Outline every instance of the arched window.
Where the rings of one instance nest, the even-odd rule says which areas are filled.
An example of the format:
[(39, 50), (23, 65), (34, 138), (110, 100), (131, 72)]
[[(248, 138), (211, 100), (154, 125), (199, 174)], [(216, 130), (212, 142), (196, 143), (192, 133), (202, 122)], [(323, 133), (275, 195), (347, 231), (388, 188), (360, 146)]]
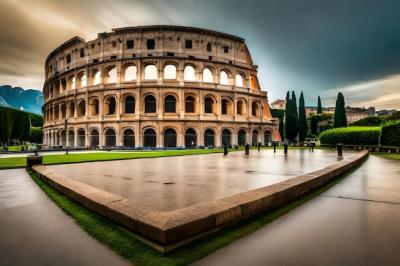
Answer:
[(156, 100), (154, 96), (150, 95), (148, 95), (147, 97), (146, 95), (144, 102), (145, 100), (145, 113), (156, 113)]
[(143, 136), (143, 146), (146, 147), (156, 147), (156, 133), (153, 129), (149, 128), (145, 130)]
[(92, 129), (89, 136), (90, 142), (90, 147), (95, 148), (97, 148), (99, 144), (99, 133), (97, 129)]
[(221, 112), (222, 114), (226, 114), (228, 113), (227, 109), (228, 111), (228, 101), (226, 99), (222, 99), (221, 104)]
[(195, 70), (193, 66), (187, 65), (186, 67), (185, 65), (184, 72), (184, 81), (194, 81), (196, 80), (195, 75)]
[(203, 73), (203, 82), (206, 83), (212, 83), (214, 82), (213, 75), (210, 69), (208, 68), (204, 68)]
[(209, 129), (207, 129), (204, 133), (204, 143), (205, 147), (214, 147), (215, 145), (215, 134), (213, 130)]
[(85, 147), (85, 130), (81, 128), (82, 129), (78, 129), (77, 134), (77, 147)]
[(242, 146), (246, 144), (246, 131), (242, 129), (240, 131), (239, 129), (238, 136), (238, 145), (241, 145)]
[(252, 105), (252, 116), (259, 116), (259, 108), (257, 103), (255, 102), (253, 102)]
[(221, 139), (222, 137), (222, 144), (223, 146), (227, 146), (227, 147), (231, 146), (231, 133), (228, 129), (224, 129), (222, 132)]
[(135, 99), (134, 97), (130, 95), (125, 98), (125, 113), (135, 113)]
[(114, 97), (108, 97), (105, 102), (105, 114), (108, 115), (114, 115), (116, 111), (116, 101)]
[(70, 147), (74, 147), (74, 136), (75, 134), (73, 130), (69, 130), (68, 133), (68, 141), (67, 146)]
[(212, 51), (212, 46), (210, 42), (208, 42), (207, 45), (207, 51), (210, 52)]
[(78, 116), (80, 117), (85, 116), (86, 110), (85, 111), (86, 106), (85, 105), (85, 101), (83, 100), (79, 102), (78, 107)]
[(235, 82), (237, 87), (245, 87), (244, 84), (243, 78), (242, 75), (238, 74), (236, 74), (236, 78)]
[(229, 85), (228, 75), (226, 71), (221, 71), (220, 74), (220, 84), (223, 85)]
[(187, 96), (185, 100), (185, 112), (188, 113), (194, 113), (195, 111), (195, 101), (194, 97), (190, 96)]
[(134, 148), (135, 146), (135, 140), (134, 131), (131, 129), (127, 129), (124, 131), (123, 140), (123, 144), (125, 147)]
[(154, 65), (147, 65), (145, 68), (144, 75), (144, 79), (147, 80), (157, 80), (158, 75), (157, 71), (157, 67)]
[(255, 146), (258, 144), (258, 135), (259, 135), (257, 130), (253, 130), (252, 135), (252, 145)]
[(105, 146), (110, 147), (115, 147), (116, 145), (116, 135), (114, 130), (110, 128), (105, 131)]
[(107, 71), (105, 77), (105, 83), (116, 83), (117, 81), (117, 72), (116, 67), (113, 67)]
[(205, 100), (204, 105), (205, 103), (204, 110), (205, 108), (205, 113), (213, 113), (213, 108), (214, 102), (212, 98), (208, 97), (206, 97)]
[(98, 115), (99, 113), (99, 100), (95, 98), (95, 99), (92, 100), (92, 104), (90, 106), (90, 114), (93, 115)]
[(171, 64), (164, 66), (164, 79), (169, 80), (175, 80), (176, 78), (176, 66)]
[(66, 114), (67, 116), (66, 111), (66, 105), (64, 102), (61, 106), (61, 114), (62, 118), (66, 118)]
[(82, 87), (86, 87), (87, 85), (87, 78), (85, 72), (80, 78), (80, 86)]
[(272, 135), (270, 131), (269, 130), (265, 130), (264, 133), (264, 143), (267, 147), (272, 140)]
[(137, 79), (137, 67), (135, 66), (130, 66), (125, 69), (125, 81), (130, 82), (128, 81), (133, 81)]
[(164, 133), (164, 147), (177, 147), (177, 135), (175, 131), (176, 130), (170, 129), (166, 129)]
[(99, 70), (96, 70), (95, 74), (94, 72), (93, 81), (93, 85), (97, 85), (101, 83), (101, 74)]
[(69, 105), (69, 117), (74, 117), (75, 111), (75, 103), (73, 102), (72, 101)]
[(240, 115), (245, 115), (245, 105), (242, 100), (238, 100), (237, 105), (237, 114)]
[(176, 100), (174, 96), (170, 95), (169, 95), (165, 97), (164, 106), (164, 112), (169, 113), (175, 113), (176, 111)]
[(185, 135), (185, 147), (188, 148), (192, 148), (197, 146), (197, 135), (194, 129), (190, 128), (186, 130)]
[[(74, 76), (70, 78), (70, 88), (68, 89), (76, 89), (76, 80)], [(54, 93), (53, 94), (54, 96)]]

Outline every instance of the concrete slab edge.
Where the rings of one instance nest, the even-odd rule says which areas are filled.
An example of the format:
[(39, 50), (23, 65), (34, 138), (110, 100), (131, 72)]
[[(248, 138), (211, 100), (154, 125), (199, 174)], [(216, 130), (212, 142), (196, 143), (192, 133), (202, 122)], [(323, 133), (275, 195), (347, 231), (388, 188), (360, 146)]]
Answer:
[(140, 240), (161, 252), (165, 253), (208, 233), (217, 231), (238, 221), (257, 213), (268, 211), (288, 203), (304, 195), (361, 164), (368, 157), (368, 151), (364, 150), (350, 157), (316, 171), (309, 173), (272, 185), (237, 194), (221, 199), (197, 204), (189, 207), (168, 212), (153, 210), (135, 204), (127, 199), (77, 181), (64, 177), (53, 172), (45, 165), (34, 166), (32, 170), (45, 182), (70, 198), (77, 202), (133, 232)]

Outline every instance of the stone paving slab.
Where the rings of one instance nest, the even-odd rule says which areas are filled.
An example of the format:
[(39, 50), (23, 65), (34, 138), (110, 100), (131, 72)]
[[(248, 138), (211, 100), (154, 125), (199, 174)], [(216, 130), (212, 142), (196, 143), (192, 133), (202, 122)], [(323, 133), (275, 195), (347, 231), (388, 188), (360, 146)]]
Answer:
[(167, 212), (147, 209), (138, 204), (108, 192), (101, 193), (101, 190), (79, 182), (61, 176), (51, 171), (48, 167), (43, 165), (32, 168), (43, 180), (73, 199), (93, 210), (126, 227), (135, 233), (153, 242), (153, 246), (162, 252), (167, 252), (186, 240), (208, 232), (212, 232), (255, 213), (269, 210), (289, 202), (299, 197), (362, 163), (368, 155), (368, 151), (362, 151), (344, 160), (320, 170), (265, 187), (241, 193), (219, 200), (198, 204), (185, 208)]

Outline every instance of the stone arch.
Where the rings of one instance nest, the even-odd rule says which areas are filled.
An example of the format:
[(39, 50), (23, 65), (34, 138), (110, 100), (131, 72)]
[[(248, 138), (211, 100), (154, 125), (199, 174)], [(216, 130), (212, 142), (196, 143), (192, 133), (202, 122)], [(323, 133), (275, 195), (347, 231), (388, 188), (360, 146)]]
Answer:
[(81, 147), (79, 148), (85, 147), (85, 130), (83, 128), (79, 128), (77, 131), (77, 147)]
[(245, 99), (243, 98), (239, 98), (237, 101), (236, 108), (238, 116), (239, 115), (246, 116), (247, 114), (247, 103)]
[(177, 100), (175, 95), (171, 94), (167, 94), (164, 98), (164, 112), (167, 113), (175, 113), (177, 112), (176, 108), (177, 104)]
[(90, 115), (99, 115), (99, 99), (96, 97), (91, 97), (89, 100), (89, 111)]
[(177, 78), (177, 68), (176, 64), (167, 62), (169, 63), (165, 64), (163, 71), (164, 76), (164, 80), (176, 80)]
[(221, 131), (221, 142), (222, 146), (225, 146), (230, 147), (232, 144), (232, 133), (230, 129), (229, 129), (226, 128)]
[(93, 148), (97, 148), (99, 145), (99, 130), (97, 128), (93, 128), (89, 130), (89, 137), (90, 147)]
[(188, 148), (193, 148), (197, 146), (197, 134), (195, 129), (193, 128), (187, 128), (185, 131), (185, 147)]
[(203, 70), (202, 75), (202, 79), (203, 83), (214, 83), (214, 76), (213, 72), (210, 67), (205, 67)]
[(216, 112), (216, 107), (217, 103), (216, 98), (215, 96), (211, 94), (207, 94), (204, 98), (204, 112), (207, 113), (211, 113), (215, 114)]
[(196, 73), (194, 65), (188, 64), (184, 66), (184, 81), (187, 81), (192, 82), (196, 81)]
[(147, 80), (157, 80), (158, 76), (158, 72), (157, 67), (155, 64), (147, 64), (144, 69), (144, 79)]
[(74, 145), (75, 133), (73, 129), (69, 129), (68, 132), (68, 141), (67, 146), (70, 147), (74, 147)]
[(82, 88), (87, 86), (87, 76), (85, 71), (80, 72), (78, 75), (77, 75), (79, 83), (79, 87)]
[(133, 148), (135, 147), (135, 137), (134, 130), (130, 128), (125, 128), (123, 132), (123, 145), (124, 147)]
[(75, 113), (75, 102), (73, 101), (71, 102), (70, 102), (68, 107), (69, 111), (68, 117), (74, 117)]
[(189, 94), (185, 95), (185, 112), (188, 113), (195, 113), (196, 111), (196, 96), (192, 94)]
[(273, 131), (269, 129), (264, 129), (264, 145), (266, 146), (270, 145), (268, 144), (273, 141)]
[(226, 115), (232, 115), (233, 113), (233, 101), (230, 97), (222, 96), (221, 99), (221, 114)]
[(144, 113), (156, 113), (157, 111), (157, 102), (156, 97), (152, 94), (148, 94), (144, 96)]
[(247, 133), (245, 129), (244, 130), (243, 128), (239, 130), (237, 136), (238, 140), (237, 144), (241, 146), (246, 144), (247, 142), (246, 137)]
[(259, 139), (259, 131), (256, 129), (255, 128), (252, 132), (252, 145), (254, 146), (258, 145)]
[(137, 79), (137, 66), (134, 64), (131, 63), (129, 64), (124, 65), (123, 70), (123, 79), (125, 82), (129, 82), (136, 81)]
[(101, 84), (102, 80), (101, 79), (101, 71), (98, 69), (92, 69), (91, 74), (92, 81), (92, 85), (97, 85)]
[(107, 115), (115, 115), (117, 110), (117, 102), (115, 96), (111, 95), (109, 95), (104, 98), (104, 114)]
[(215, 134), (216, 136), (215, 130), (211, 128), (207, 128), (204, 132), (203, 137), (204, 135), (204, 146), (207, 147), (215, 147)]
[(243, 74), (239, 73), (236, 73), (235, 80), (235, 86), (238, 87), (245, 87), (245, 84), (244, 79), (245, 81)]
[(136, 100), (134, 95), (132, 94), (125, 94), (123, 98), (123, 113), (126, 114), (134, 114), (135, 112), (136, 104)]
[(157, 134), (155, 129), (150, 127), (149, 128), (145, 128), (143, 131), (143, 146), (146, 147), (156, 147), (157, 145)]
[(115, 64), (104, 69), (103, 78), (103, 83), (117, 83), (117, 66), (116, 68)]
[(177, 147), (177, 132), (174, 128), (170, 127), (166, 127), (168, 128), (165, 128), (163, 133), (164, 139), (164, 147)]
[(222, 85), (229, 85), (229, 74), (228, 74), (229, 72), (225, 69), (224, 69), (220, 71), (220, 75), (219, 84)]
[(116, 147), (116, 132), (114, 128), (108, 127), (110, 128), (106, 128), (104, 131), (105, 142), (104, 142), (106, 147)]
[(259, 103), (255, 101), (253, 101), (251, 107), (252, 116), (259, 117), (260, 115), (260, 110)]
[(83, 99), (78, 101), (77, 109), (77, 113), (78, 117), (82, 117), (86, 115), (86, 106), (85, 99), (84, 101)]

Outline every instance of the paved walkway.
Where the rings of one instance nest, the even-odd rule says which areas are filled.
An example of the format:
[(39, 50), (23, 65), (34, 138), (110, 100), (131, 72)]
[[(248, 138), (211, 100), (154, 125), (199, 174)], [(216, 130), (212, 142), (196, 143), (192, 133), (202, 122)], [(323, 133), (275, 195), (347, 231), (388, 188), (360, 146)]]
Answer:
[(329, 190), (292, 211), (252, 234), (239, 240), (196, 263), (198, 265), (327, 265), (400, 265), (400, 161), (389, 160), (370, 155), (369, 159), (358, 169)]
[(91, 237), (85, 232), (68, 216), (45, 195), (29, 176), (24, 169), (0, 170), (0, 265), (125, 265), (131, 265), (112, 251)]

